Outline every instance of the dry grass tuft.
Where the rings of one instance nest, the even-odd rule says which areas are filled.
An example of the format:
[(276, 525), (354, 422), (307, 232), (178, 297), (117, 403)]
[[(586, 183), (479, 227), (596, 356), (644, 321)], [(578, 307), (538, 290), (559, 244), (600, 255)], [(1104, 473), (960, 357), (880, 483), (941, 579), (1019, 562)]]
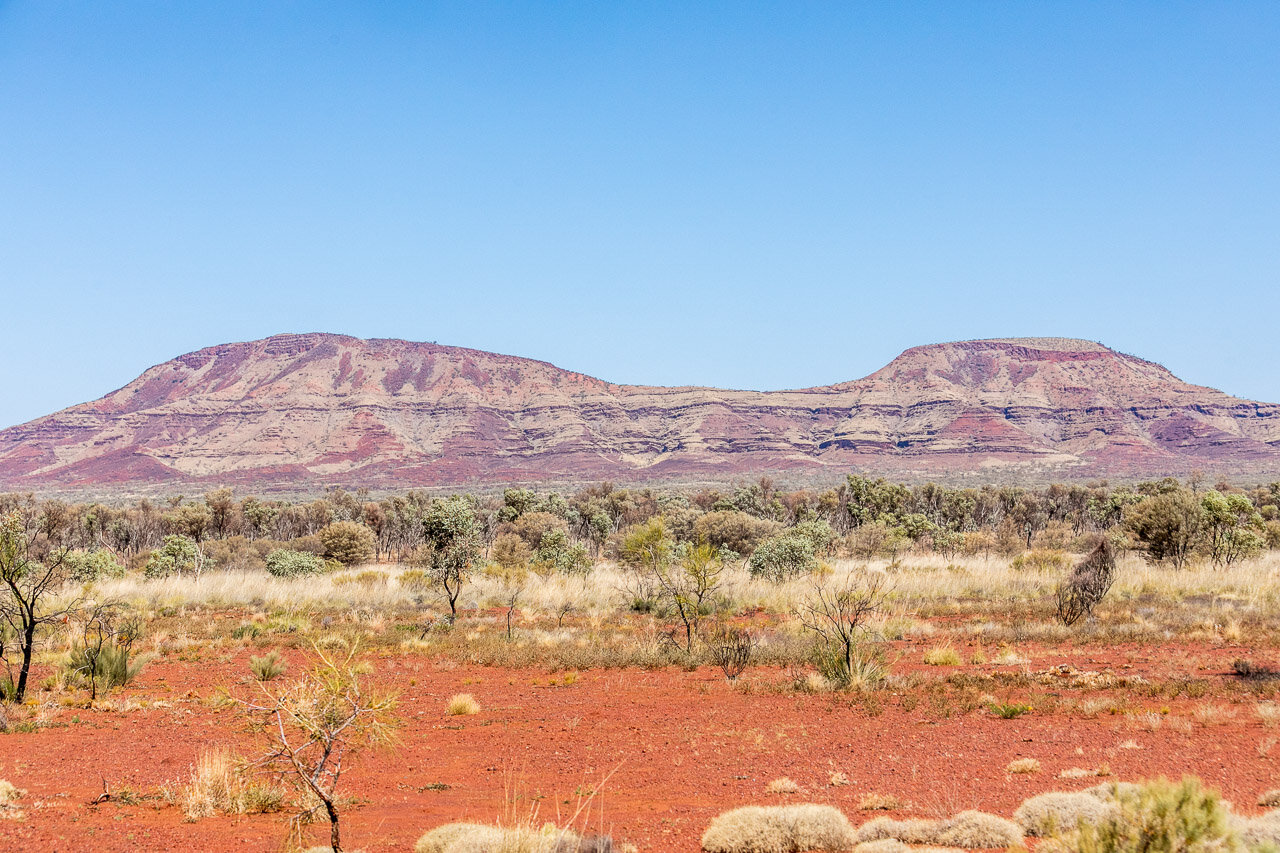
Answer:
[[(854, 846), (854, 832), (847, 818), (833, 806), (798, 804), (786, 806), (749, 806), (722, 813), (713, 820), (702, 837), (702, 849), (708, 853), (800, 853), (804, 851), (848, 851)], [(418, 853), (435, 853), (435, 851), (418, 851)]]
[(949, 646), (939, 646), (931, 649), (925, 653), (923, 660), (925, 664), (933, 666), (959, 666), (962, 662), (957, 650)]
[(1061, 833), (1075, 830), (1083, 820), (1092, 822), (1100, 819), (1114, 809), (1112, 805), (1087, 792), (1048, 792), (1030, 798), (1023, 802), (1014, 813), (1013, 818), (1026, 834), (1035, 837), (1049, 837)]
[(1011, 649), (1004, 650), (995, 658), (991, 662), (996, 665), (1005, 666), (1023, 666), (1030, 663), (1028, 658), (1019, 654), (1015, 651)]
[(1022, 829), (1010, 820), (979, 811), (965, 811), (941, 823), (935, 838), (928, 842), (950, 847), (973, 848), (1006, 848), (1021, 844), (1023, 837)]
[(480, 712), (481, 708), (479, 703), (472, 694), (466, 693), (454, 694), (450, 699), (447, 706), (447, 713), (451, 716), (465, 716), (474, 715)]
[(860, 843), (874, 842), (886, 839), (891, 839), (910, 844), (931, 844), (936, 838), (941, 821), (918, 819), (895, 820), (887, 817), (871, 819), (858, 828), (855, 835), (855, 840)]
[(836, 787), (846, 786), (850, 784), (850, 780), (843, 772), (837, 771), (831, 771), (829, 778), (829, 786)]
[(1118, 799), (1134, 796), (1141, 788), (1140, 784), (1128, 782), (1108, 782), (1088, 788), (1081, 792), (1096, 797), (1105, 802), (1113, 802)]
[(6, 806), (25, 796), (26, 792), (18, 788), (6, 780), (0, 779), (0, 806)]
[(441, 826), (428, 832), (419, 839), (414, 848), (415, 853), (587, 853), (606, 852), (615, 849), (608, 838), (581, 837), (573, 831), (550, 823), (537, 827), (523, 824), (508, 828), (470, 823), (454, 823)]
[(858, 809), (863, 811), (886, 810), (893, 811), (908, 808), (909, 804), (891, 794), (882, 794), (875, 792), (869, 792), (860, 799)]
[(767, 792), (778, 794), (791, 794), (800, 792), (800, 786), (794, 781), (788, 777), (781, 777), (771, 781), (766, 788)]
[(1193, 711), (1193, 717), (1203, 727), (1223, 725), (1234, 719), (1236, 714), (1234, 709), (1209, 703), (1205, 703), (1196, 707)]
[(878, 818), (868, 822), (856, 831), (855, 840), (860, 843), (892, 839), (908, 844), (968, 848), (1005, 848), (1020, 844), (1024, 834), (1017, 824), (998, 816), (976, 811), (965, 811), (945, 820), (908, 819), (899, 821), (886, 818)]
[(1271, 789), (1260, 794), (1257, 803), (1258, 806), (1268, 808), (1280, 807), (1280, 789)]
[(1064, 769), (1058, 774), (1058, 778), (1065, 779), (1076, 779), (1110, 775), (1109, 772), (1101, 772), (1097, 769), (1074, 767)]
[(853, 853), (911, 853), (913, 848), (896, 839), (890, 838), (859, 843), (853, 849)]
[(273, 786), (247, 781), (227, 750), (214, 750), (200, 754), (189, 783), (179, 791), (177, 798), (186, 818), (194, 820), (218, 814), (245, 814), (274, 812), (280, 810), (284, 801), (284, 792)]
[(16, 801), (26, 796), (26, 791), (19, 789), (7, 780), (0, 779), (0, 820), (11, 820), (20, 821), (26, 818), (26, 813), (18, 807)]
[(1036, 758), (1024, 758), (1011, 761), (1006, 767), (1006, 772), (1013, 774), (1033, 774), (1041, 771), (1041, 764)]
[(482, 845), (492, 846), (494, 850), (502, 842), (503, 832), (499, 827), (468, 823), (451, 823), (430, 830), (419, 839), (414, 848), (415, 853), (461, 853), (469, 849), (483, 849)]
[(1280, 848), (1280, 810), (1274, 810), (1252, 819), (1237, 819), (1236, 826), (1241, 840), (1250, 851)]
[(1280, 720), (1280, 705), (1272, 701), (1260, 702), (1256, 707), (1256, 712), (1265, 727), (1275, 727)]

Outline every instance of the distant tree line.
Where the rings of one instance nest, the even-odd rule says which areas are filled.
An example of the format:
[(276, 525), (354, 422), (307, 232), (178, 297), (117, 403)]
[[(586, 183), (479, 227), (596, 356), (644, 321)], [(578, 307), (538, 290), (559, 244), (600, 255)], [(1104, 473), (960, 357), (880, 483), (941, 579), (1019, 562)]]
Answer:
[(816, 560), (837, 556), (893, 560), (909, 552), (1035, 559), (1038, 552), (1090, 551), (1103, 537), (1117, 553), (1140, 551), (1152, 560), (1179, 567), (1198, 560), (1224, 567), (1280, 545), (1280, 482), (1246, 488), (1222, 482), (1208, 488), (1198, 476), (1114, 486), (1104, 482), (1031, 488), (994, 485), (963, 489), (932, 483), (914, 486), (850, 474), (840, 486), (823, 491), (779, 489), (768, 477), (724, 489), (682, 490), (621, 487), (605, 482), (567, 493), (510, 488), (500, 496), (457, 495), (442, 499), (417, 490), (373, 500), (365, 490), (332, 489), (305, 502), (240, 496), (225, 487), (194, 498), (179, 495), (158, 502), (143, 498), (129, 505), (66, 502), (30, 494), (0, 493), (0, 517), (12, 516), (62, 552), (70, 572), (81, 580), (135, 569), (154, 576), (232, 569), (267, 569), (284, 576), (373, 561), (392, 561), (440, 567), (459, 536), (488, 562), (549, 572), (585, 572), (599, 559), (622, 560), (628, 537), (658, 520), (671, 547), (708, 545), (726, 562), (741, 560), (756, 574), (777, 579), (812, 567)]

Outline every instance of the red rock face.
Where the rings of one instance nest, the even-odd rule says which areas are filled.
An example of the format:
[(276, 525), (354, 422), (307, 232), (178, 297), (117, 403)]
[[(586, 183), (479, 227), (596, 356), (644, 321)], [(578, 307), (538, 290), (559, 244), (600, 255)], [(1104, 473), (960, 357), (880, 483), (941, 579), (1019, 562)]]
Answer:
[(1090, 342), (1059, 339), (1019, 339), (963, 342), (912, 348), (866, 379), (820, 388), (775, 392), (614, 385), (541, 362), (431, 344), (308, 333), (208, 348), (156, 366), (125, 387), (100, 399), (0, 432), (0, 484), (6, 488), (219, 481), (261, 486), (335, 482), (382, 487), (601, 479), (725, 479), (761, 471), (831, 472), (833, 477), (853, 468), (906, 477), (944, 477), (979, 470), (993, 479), (1008, 470), (1056, 477), (1177, 475), (1196, 468), (1251, 474), (1280, 471), (1280, 406), (1251, 402), (1182, 382), (1162, 367)]

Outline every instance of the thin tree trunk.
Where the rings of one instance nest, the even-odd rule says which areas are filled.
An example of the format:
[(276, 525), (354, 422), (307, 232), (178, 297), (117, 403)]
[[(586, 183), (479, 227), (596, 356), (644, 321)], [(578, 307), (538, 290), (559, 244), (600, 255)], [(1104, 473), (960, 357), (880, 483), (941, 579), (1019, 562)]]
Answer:
[(341, 853), (341, 846), (339, 828), (339, 815), (331, 800), (326, 800), (325, 805), (331, 824), (331, 840), (330, 844), (334, 853)]
[(30, 669), (33, 650), (35, 627), (33, 615), (30, 615), (24, 633), (22, 648), (22, 663), (18, 682), (15, 693), (15, 702), (20, 703), (24, 700)]

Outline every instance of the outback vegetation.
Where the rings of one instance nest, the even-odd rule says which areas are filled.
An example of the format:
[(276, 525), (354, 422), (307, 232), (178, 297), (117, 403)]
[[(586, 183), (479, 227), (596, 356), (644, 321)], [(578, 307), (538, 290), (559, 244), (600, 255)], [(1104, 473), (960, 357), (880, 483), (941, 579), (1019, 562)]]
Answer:
[[(0, 495), (1, 762), (22, 737), (49, 751), (107, 715), (166, 730), (185, 714), (204, 721), (182, 771), (140, 787), (104, 763), (93, 807), (149, 808), (162, 828), (168, 812), (201, 832), (235, 816), (302, 849), (314, 822), (325, 824), (323, 849), (543, 850), (702, 849), (723, 851), (1013, 846), (1030, 836), (1066, 850), (1135, 850), (1132, 832), (1185, 834), (1149, 849), (1268, 849), (1280, 833), (1280, 817), (1230, 812), (1195, 779), (1116, 786), (1117, 767), (1132, 766), (1121, 783), (1181, 775), (1184, 768), (1142, 735), (1238, 730), (1247, 755), (1238, 772), (1263, 773), (1275, 754), (1280, 677), (1273, 663), (1280, 619), (1280, 483), (1252, 486), (1191, 480), (976, 488), (902, 484), (851, 476), (832, 490), (784, 490), (766, 478), (725, 489), (627, 489), (604, 483), (567, 493), (511, 488), (499, 495), (373, 494), (336, 488), (308, 501), (257, 498), (221, 488), (195, 498), (77, 503), (25, 494)], [(779, 771), (726, 775), (724, 808), (669, 838), (627, 805), (628, 762), (648, 762), (649, 749), (613, 743), (595, 758), (575, 750), (579, 780), (565, 789), (527, 791), (529, 768), (493, 756), (534, 705), (569, 709), (559, 737), (574, 743), (581, 726), (610, 727), (611, 690), (638, 702), (641, 683), (665, 698), (652, 715), (679, 714), (683, 731), (648, 731), (646, 738), (683, 738), (647, 776), (685, 772), (714, 752)], [(921, 802), (941, 782), (928, 771), (892, 791), (885, 770), (863, 766), (840, 725), (882, 730), (890, 718), (897, 726), (967, 720), (1000, 746), (1016, 731), (1043, 733), (1067, 722), (1125, 733), (1106, 756), (994, 753), (988, 770), (1003, 792), (991, 803)], [(786, 736), (759, 730), (756, 707), (803, 729), (805, 762), (786, 764)], [(407, 825), (375, 830), (369, 820), (392, 796), (418, 804)], [(39, 785), (22, 777), (23, 808), (0, 803), (0, 815), (32, 828)], [(473, 775), (437, 776), (465, 761), (505, 779), (482, 798)], [(1224, 781), (1237, 804), (1263, 798), (1262, 786), (1234, 776)], [(744, 730), (696, 722), (733, 708)], [(1111, 788), (1059, 791), (1063, 778)], [(1011, 784), (1027, 795), (1009, 803)]]

